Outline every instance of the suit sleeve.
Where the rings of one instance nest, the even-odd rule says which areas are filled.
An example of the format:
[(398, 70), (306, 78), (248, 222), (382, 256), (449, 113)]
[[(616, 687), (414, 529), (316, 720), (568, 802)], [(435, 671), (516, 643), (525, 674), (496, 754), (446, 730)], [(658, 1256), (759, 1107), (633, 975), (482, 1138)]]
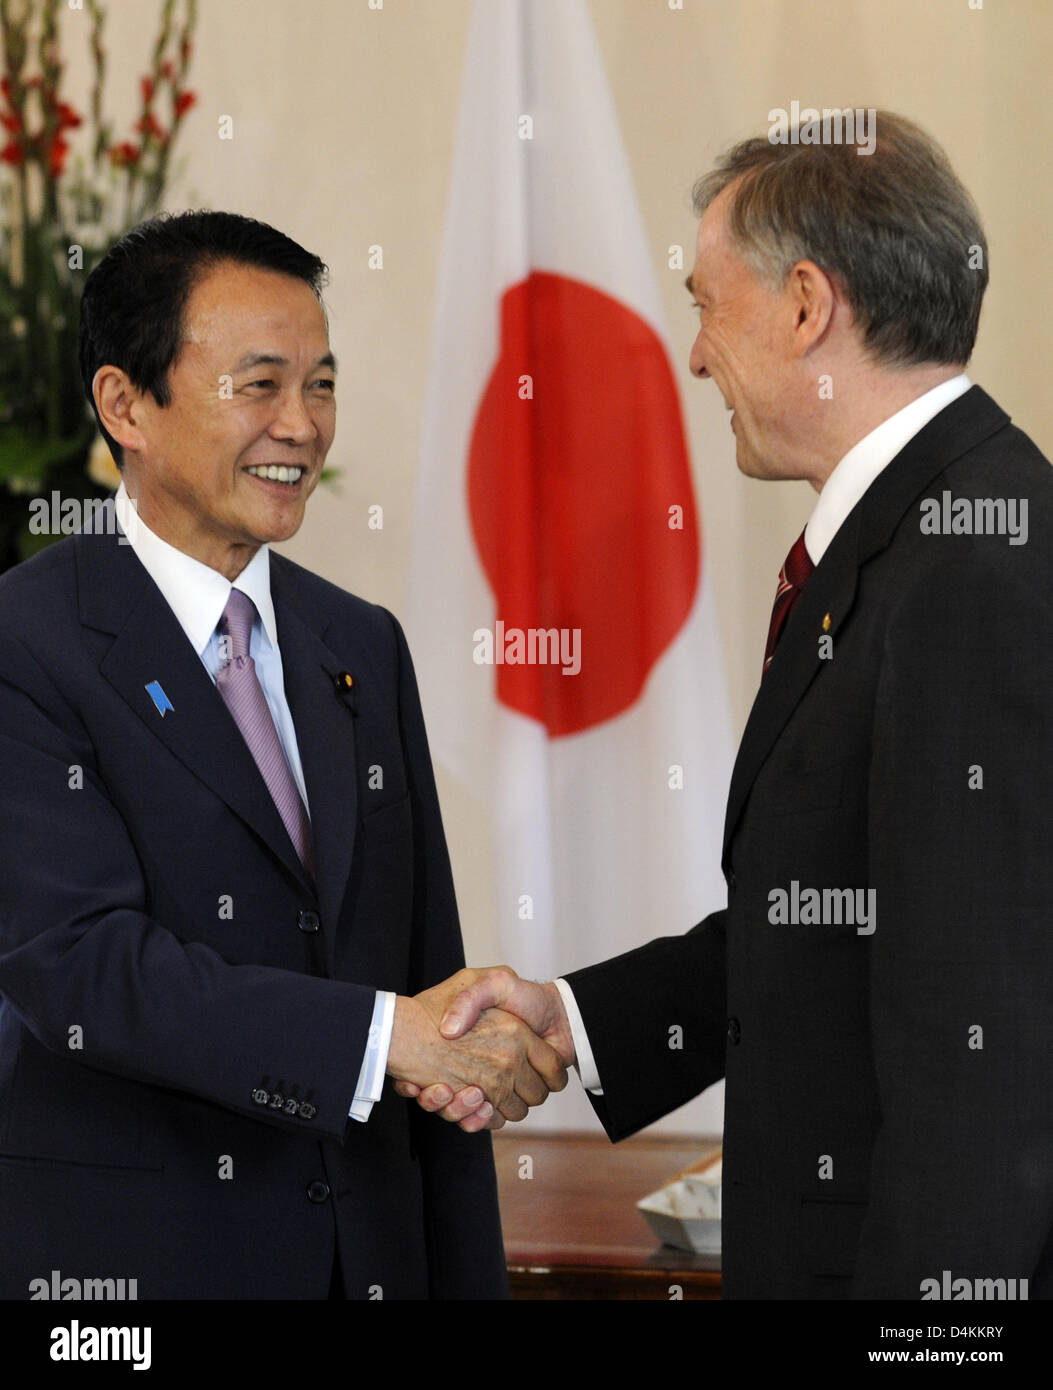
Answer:
[[(421, 1111), (415, 1102), (406, 1101), (416, 1144), (422, 1160), (431, 1297), (438, 1299), (491, 1299), (507, 1295), (507, 1272), (503, 1248), (491, 1138), (488, 1133), (466, 1134), (455, 1125)], [(417, 686), (408, 648), (400, 625), (392, 616), (397, 642), (399, 670), (399, 711), (414, 826), (414, 919), (409, 990), (415, 994), (444, 980), (465, 965), (452, 875)]]
[(1048, 1236), (1053, 1225), (1053, 933), (1050, 929), (1053, 730), (1051, 711), (1053, 632), (1048, 581), (1037, 587), (1035, 561), (999, 538), (986, 550), (947, 564), (910, 588), (889, 624), (875, 723), (869, 814), (871, 883), (875, 891), (876, 927), (871, 944), (871, 1032), (882, 1119), (872, 1161), (870, 1206), (861, 1237), (852, 1295), (859, 1298), (921, 1298), (927, 1278), (1029, 1278), (1053, 1260)]
[[(76, 1062), (153, 1086), (183, 1091), (269, 1124), (341, 1140), (349, 1124), (348, 1106), (364, 1050), (376, 993), (371, 989), (260, 965), (230, 963), (205, 944), (183, 941), (149, 915), (141, 866), (124, 822), (111, 800), (88, 733), (52, 678), (16, 637), (0, 631), (0, 829), (5, 861), (0, 897), (0, 995), (44, 1046)], [(312, 1100), (290, 1115), (253, 1099), (260, 1075), (295, 1077)]]
[(604, 1093), (588, 1097), (612, 1142), (627, 1137), (691, 1099), (724, 1075), (727, 1019), (726, 994), (726, 910), (712, 914), (683, 936), (661, 938), (610, 960), (565, 976), (581, 1011)]

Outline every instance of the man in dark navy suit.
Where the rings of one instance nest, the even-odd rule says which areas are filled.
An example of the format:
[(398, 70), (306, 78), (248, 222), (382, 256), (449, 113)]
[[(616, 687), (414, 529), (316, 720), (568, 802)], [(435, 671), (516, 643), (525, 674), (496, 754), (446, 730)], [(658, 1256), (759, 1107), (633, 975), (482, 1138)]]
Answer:
[(71, 537), (0, 579), (0, 824), (6, 859), (0, 894), (0, 1297), (25, 1298), (74, 1291), (87, 1279), (134, 1280), (138, 1298), (491, 1298), (507, 1293), (491, 1149), (420, 1112), (384, 1086), (385, 1076), (481, 1087), (503, 1117), (518, 1118), (566, 1078), (560, 1058), (517, 1020), (496, 1010), (461, 1044), (442, 1040), (435, 1025), (464, 965), (450, 870), (410, 656), (396, 619), (268, 550), (297, 531), (333, 439), (335, 371), (320, 294), (324, 265), (275, 229), (228, 213), (198, 213), (154, 220), (126, 236), (93, 271), (84, 294), (81, 345), (84, 385), (124, 479), (114, 504), (121, 531)]
[[(1053, 476), (1047, 460), (986, 393), (966, 379), (987, 278), (987, 246), (976, 210), (937, 144), (908, 120), (878, 111), (872, 149), (813, 129), (783, 145), (761, 136), (732, 149), (696, 188), (697, 254), (688, 285), (701, 316), (690, 368), (716, 383), (731, 411), (739, 469), (754, 479), (809, 479), (819, 499), (781, 574), (758, 689), (732, 777), (722, 851), (729, 903), (693, 928), (546, 985), (519, 980), (507, 969), (480, 978), (453, 1011), (452, 1036), (486, 1003), (514, 1009), (576, 1065), (612, 1140), (632, 1133), (726, 1076), (723, 1194), (724, 1293), (735, 1298), (1053, 1297), (1053, 853)], [(467, 1100), (438, 1085), (420, 1098), (470, 1129), (480, 1124)]]

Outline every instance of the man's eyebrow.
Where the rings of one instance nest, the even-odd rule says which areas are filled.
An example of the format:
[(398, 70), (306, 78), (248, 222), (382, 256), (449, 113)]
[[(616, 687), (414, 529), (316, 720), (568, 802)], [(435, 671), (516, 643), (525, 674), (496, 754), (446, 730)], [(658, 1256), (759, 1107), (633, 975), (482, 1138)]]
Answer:
[[(288, 360), (279, 354), (267, 353), (249, 353), (244, 356), (235, 364), (234, 371), (237, 372), (261, 365), (288, 366)], [(335, 372), (337, 368), (336, 358), (331, 352), (323, 355), (316, 361), (315, 366), (326, 366)]]

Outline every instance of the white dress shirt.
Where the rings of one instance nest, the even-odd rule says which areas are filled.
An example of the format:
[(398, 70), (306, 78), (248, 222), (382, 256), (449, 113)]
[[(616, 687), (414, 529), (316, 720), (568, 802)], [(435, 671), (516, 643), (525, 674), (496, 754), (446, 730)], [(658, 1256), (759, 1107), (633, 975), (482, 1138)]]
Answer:
[[(129, 545), (160, 590), (214, 684), (223, 660), (216, 628), (234, 586), (253, 600), (257, 613), (250, 637), (250, 653), (292, 776), (310, 816), (310, 809), (293, 721), (285, 693), (283, 669), (270, 586), (269, 546), (261, 547), (233, 584), (222, 574), (167, 543), (148, 528), (135, 509), (122, 480), (115, 497), (116, 516)], [(366, 1049), (349, 1115), (365, 1122), (382, 1091), (394, 1016), (396, 994), (378, 990)]]
[[(817, 565), (840, 527), (878, 475), (931, 419), (971, 387), (968, 377), (962, 373), (932, 388), (884, 421), (850, 449), (837, 464), (824, 485), (804, 532), (805, 546), (812, 561)], [(566, 1008), (574, 1042), (577, 1068), (583, 1085), (593, 1094), (603, 1095), (602, 1086), (582, 1018), (571, 988), (564, 979), (557, 979), (556, 984)]]
[(818, 564), (837, 531), (874, 480), (924, 426), (949, 404), (970, 389), (971, 384), (966, 374), (962, 373), (932, 388), (880, 424), (847, 452), (832, 471), (822, 489), (805, 530), (805, 545), (813, 564)]

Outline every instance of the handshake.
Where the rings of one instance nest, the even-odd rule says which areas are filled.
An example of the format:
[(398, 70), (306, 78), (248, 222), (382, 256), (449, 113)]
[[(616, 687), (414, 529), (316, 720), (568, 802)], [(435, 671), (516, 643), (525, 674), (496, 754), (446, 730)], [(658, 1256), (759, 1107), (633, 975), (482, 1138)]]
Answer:
[(571, 1029), (557, 985), (522, 980), (508, 966), (486, 969), (465, 969), (416, 997), (398, 996), (386, 1069), (401, 1096), (417, 1099), (424, 1110), (436, 1111), (468, 1132), (499, 1128), (507, 1121), (524, 1119), (530, 1106), (541, 1104), (551, 1091), (562, 1091), (567, 1081), (566, 1069), (575, 1059)]

